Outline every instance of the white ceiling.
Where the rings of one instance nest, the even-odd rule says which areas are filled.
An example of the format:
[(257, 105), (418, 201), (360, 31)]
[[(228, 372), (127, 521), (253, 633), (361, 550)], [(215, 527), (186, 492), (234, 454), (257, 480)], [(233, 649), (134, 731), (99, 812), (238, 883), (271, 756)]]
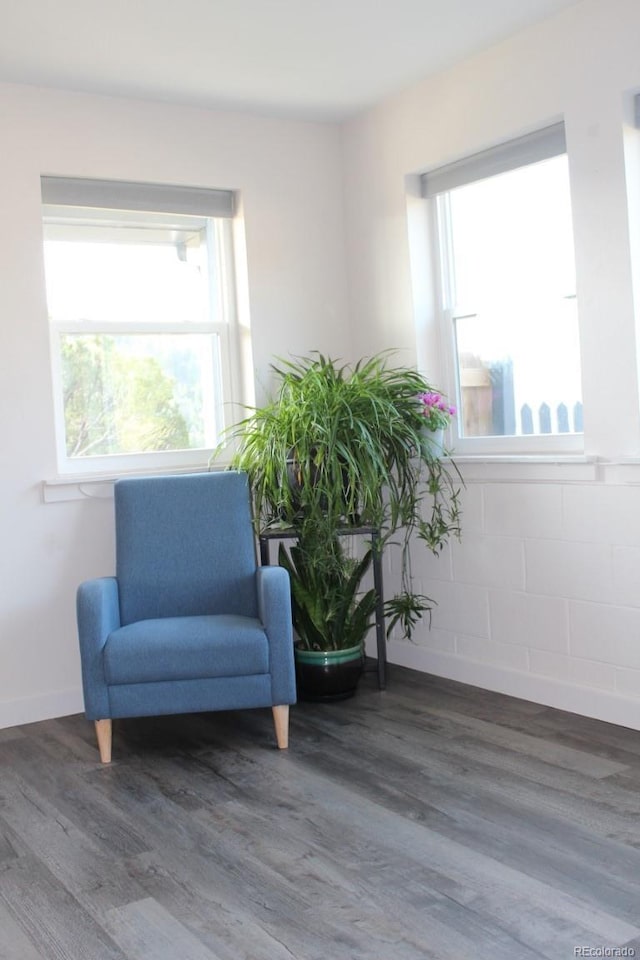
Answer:
[(339, 120), (534, 23), (573, 5), (577, 0), (0, 0), (0, 80), (209, 106), (230, 107), (299, 118)]

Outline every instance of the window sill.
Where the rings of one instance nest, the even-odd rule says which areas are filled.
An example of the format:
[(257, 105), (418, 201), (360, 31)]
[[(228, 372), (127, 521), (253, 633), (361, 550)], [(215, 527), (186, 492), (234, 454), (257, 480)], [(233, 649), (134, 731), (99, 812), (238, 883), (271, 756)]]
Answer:
[(200, 464), (194, 464), (189, 466), (158, 468), (109, 474), (60, 476), (42, 481), (42, 497), (44, 503), (52, 503), (86, 499), (112, 499), (114, 482), (119, 478), (126, 477), (187, 474), (226, 469), (227, 465), (219, 461), (214, 467), (205, 462)]
[(606, 483), (615, 485), (640, 484), (640, 459), (628, 458), (617, 461), (606, 460), (595, 456), (577, 455), (480, 455), (476, 456), (456, 455), (454, 450), (453, 458), (458, 466), (466, 484), (491, 482), (504, 483)]
[[(487, 483), (590, 483), (599, 482), (623, 485), (640, 483), (640, 459), (628, 459), (617, 461), (606, 461), (597, 457), (577, 456), (545, 456), (541, 455), (521, 456), (512, 455), (458, 456), (454, 452), (453, 457), (466, 484)], [(113, 475), (56, 477), (42, 482), (42, 495), (44, 503), (52, 503), (86, 499), (111, 499), (113, 495), (113, 484), (118, 477), (202, 472), (227, 469), (228, 463), (219, 461), (212, 467), (207, 463), (188, 467), (160, 469), (122, 473)]]
[(603, 479), (601, 475), (603, 464), (598, 458), (581, 455), (485, 455), (472, 456), (464, 455), (457, 456), (454, 450), (453, 457), (466, 483), (501, 482), (592, 482)]

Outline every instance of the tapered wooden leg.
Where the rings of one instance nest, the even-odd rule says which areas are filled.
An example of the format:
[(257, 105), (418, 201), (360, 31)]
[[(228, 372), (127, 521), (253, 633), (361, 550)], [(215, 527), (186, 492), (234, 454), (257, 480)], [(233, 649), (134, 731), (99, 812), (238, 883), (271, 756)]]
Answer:
[(277, 744), (279, 749), (288, 749), (289, 720), (289, 705), (277, 705), (272, 708)]
[(95, 726), (101, 763), (110, 763), (112, 751), (112, 719), (103, 719), (95, 721)]

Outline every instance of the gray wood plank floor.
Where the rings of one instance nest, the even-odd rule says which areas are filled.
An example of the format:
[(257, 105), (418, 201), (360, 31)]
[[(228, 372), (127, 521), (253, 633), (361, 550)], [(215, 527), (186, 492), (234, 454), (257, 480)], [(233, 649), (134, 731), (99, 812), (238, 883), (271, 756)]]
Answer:
[(640, 956), (640, 733), (395, 667), (386, 692), (376, 690), (374, 674), (367, 673), (355, 698), (331, 705), (300, 704), (292, 710), (289, 752), (276, 751), (270, 710), (119, 721), (114, 724), (114, 763), (100, 765), (90, 723), (77, 716), (0, 731), (0, 959), (5, 960), (468, 960), (562, 960), (576, 956)]

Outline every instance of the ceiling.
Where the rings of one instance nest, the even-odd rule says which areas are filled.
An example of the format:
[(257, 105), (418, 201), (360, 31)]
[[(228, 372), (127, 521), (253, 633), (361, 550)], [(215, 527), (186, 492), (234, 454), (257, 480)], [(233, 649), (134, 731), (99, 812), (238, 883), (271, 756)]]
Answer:
[(265, 114), (324, 120), (341, 120), (435, 72), (573, 4), (577, 0), (170, 0), (0, 0), (0, 80), (182, 103), (249, 110)]

